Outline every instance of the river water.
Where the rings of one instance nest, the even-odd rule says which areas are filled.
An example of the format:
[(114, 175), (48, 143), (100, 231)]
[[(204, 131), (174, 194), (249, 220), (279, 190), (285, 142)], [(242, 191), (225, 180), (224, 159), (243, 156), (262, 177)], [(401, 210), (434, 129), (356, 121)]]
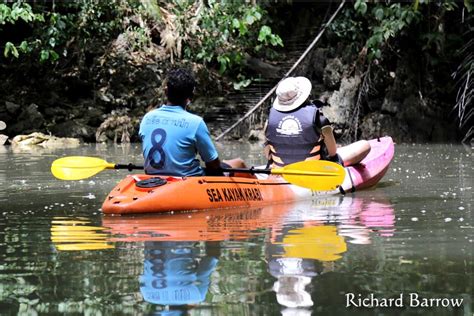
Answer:
[[(322, 197), (315, 200), (260, 208), (130, 217), (104, 216), (100, 209), (103, 198), (128, 171), (106, 170), (92, 178), (80, 181), (60, 181), (53, 178), (49, 170), (53, 160), (63, 156), (80, 155), (96, 156), (117, 163), (141, 163), (140, 146), (133, 144), (129, 146), (87, 145), (71, 149), (56, 149), (0, 147), (0, 315), (36, 315), (59, 314), (98, 315), (377, 315), (473, 315), (473, 305), (473, 162), (471, 149), (456, 145), (396, 145), (395, 158), (385, 176), (376, 188), (344, 196)], [(251, 164), (261, 165), (260, 146), (243, 143), (225, 143), (218, 146), (222, 157), (240, 156)]]

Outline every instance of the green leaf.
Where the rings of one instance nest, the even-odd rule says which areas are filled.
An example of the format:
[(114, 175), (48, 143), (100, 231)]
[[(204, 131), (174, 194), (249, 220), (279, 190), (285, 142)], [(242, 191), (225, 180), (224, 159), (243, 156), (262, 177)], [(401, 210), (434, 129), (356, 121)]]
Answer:
[(232, 21), (232, 25), (234, 29), (238, 29), (240, 26), (240, 21), (236, 18), (235, 17)]
[(227, 70), (228, 66), (228, 64), (230, 60), (227, 56), (223, 55), (221, 55), (217, 57), (217, 61), (219, 62), (220, 66), (219, 72), (222, 74)]
[(380, 49), (376, 49), (374, 52), (374, 54), (375, 58), (380, 59), (381, 57), (381, 51)]
[(60, 19), (61, 20), (58, 20), (57, 24), (57, 28), (62, 30), (66, 28), (66, 23)]
[(252, 25), (255, 21), (255, 19), (253, 15), (250, 14), (246, 15), (245, 20), (245, 21), (248, 25)]
[(40, 62), (44, 62), (48, 60), (50, 55), (49, 50), (41, 50), (40, 55)]
[(45, 20), (43, 14), (35, 14), (35, 20), (41, 22), (45, 22)]
[(21, 9), (14, 5), (12, 10), (11, 10), (10, 14), (12, 21), (16, 21), (18, 18), (21, 12)]
[(403, 21), (398, 21), (397, 26), (399, 31), (403, 29), (405, 26), (405, 22)]
[(362, 3), (362, 0), (356, 0), (355, 4), (354, 5), (354, 9), (357, 11), (359, 11), (361, 3)]
[(262, 26), (259, 32), (258, 41), (263, 42), (272, 32), (270, 27), (265, 25), (263, 26)]
[(51, 56), (51, 60), (54, 61), (58, 60), (59, 56), (54, 50), (49, 50), (50, 56)]
[(248, 86), (249, 86), (252, 81), (251, 79), (244, 79), (238, 82), (234, 82), (233, 84), (233, 88), (236, 90), (239, 90)]
[(257, 11), (255, 11), (254, 14), (256, 20), (260, 20), (262, 17), (261, 13)]
[(9, 42), (8, 41), (5, 45), (4, 52), (4, 56), (7, 57), (8, 57), (10, 53), (12, 55), (16, 58), (20, 57), (17, 49), (13, 43)]
[(242, 22), (239, 22), (239, 31), (240, 35), (245, 35), (247, 33), (248, 29), (246, 25)]
[(383, 8), (377, 8), (375, 11), (375, 15), (376, 19), (380, 21), (381, 20), (382, 20), (384, 16), (384, 12)]
[(4, 4), (0, 4), (0, 24), (5, 24), (5, 22), (8, 22), (11, 15), (10, 13), (11, 11), (10, 7), (9, 7)]
[(419, 6), (419, 0), (415, 0), (413, 4), (413, 7), (414, 11), (417, 11)]
[(19, 49), (24, 53), (26, 53), (28, 50), (28, 42), (24, 41), (23, 40), (19, 46)]
[(48, 42), (51, 47), (55, 47), (56, 43), (56, 39), (53, 37), (51, 37)]
[(367, 12), (367, 5), (364, 0), (357, 0), (355, 4), (354, 5), (354, 9), (358, 12), (363, 15)]
[(472, 2), (472, 0), (464, 0), (464, 6), (468, 9), (466, 10), (470, 13), (473, 10), (474, 6)]

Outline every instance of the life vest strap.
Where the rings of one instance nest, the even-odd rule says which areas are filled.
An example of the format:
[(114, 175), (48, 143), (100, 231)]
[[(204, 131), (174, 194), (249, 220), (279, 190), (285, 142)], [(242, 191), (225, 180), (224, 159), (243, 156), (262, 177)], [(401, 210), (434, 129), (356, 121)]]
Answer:
[[(353, 180), (351, 173), (347, 168), (345, 168), (351, 182), (351, 187), (350, 192), (353, 193), (356, 191)], [(341, 187), (343, 186), (339, 186), (339, 190), (341, 194), (345, 195), (347, 192)]]

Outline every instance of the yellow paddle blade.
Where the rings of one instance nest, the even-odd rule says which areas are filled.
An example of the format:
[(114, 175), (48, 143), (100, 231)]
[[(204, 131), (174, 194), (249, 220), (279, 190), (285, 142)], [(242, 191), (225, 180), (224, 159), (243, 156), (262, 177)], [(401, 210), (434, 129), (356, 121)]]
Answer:
[(312, 160), (308, 161), (303, 161), (291, 164), (279, 169), (272, 169), (271, 174), (278, 174), (282, 175), (284, 179), (290, 183), (317, 191), (328, 191), (336, 189), (343, 182), (345, 175), (345, 169), (340, 165), (333, 162), (322, 160)]
[(105, 169), (113, 169), (115, 165), (99, 158), (92, 157), (74, 156), (69, 157), (64, 157), (56, 160), (52, 163), (51, 170), (52, 174), (57, 178), (63, 180), (79, 180), (83, 179), (88, 178), (100, 172)]
[(337, 228), (334, 226), (308, 226), (289, 231), (287, 235), (283, 239), (284, 250), (285, 252), (283, 256), (284, 257), (315, 259), (321, 261), (334, 261), (341, 258), (341, 254), (347, 251), (347, 246), (343, 237), (337, 234)]

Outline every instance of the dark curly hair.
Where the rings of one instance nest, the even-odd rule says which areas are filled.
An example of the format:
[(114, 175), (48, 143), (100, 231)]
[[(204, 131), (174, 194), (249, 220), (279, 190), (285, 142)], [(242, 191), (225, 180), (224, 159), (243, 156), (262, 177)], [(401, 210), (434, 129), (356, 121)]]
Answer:
[(181, 68), (170, 70), (167, 76), (167, 96), (168, 100), (171, 104), (178, 105), (185, 105), (186, 99), (191, 99), (193, 96), (194, 89), (196, 85), (196, 82), (192, 73), (190, 70)]

